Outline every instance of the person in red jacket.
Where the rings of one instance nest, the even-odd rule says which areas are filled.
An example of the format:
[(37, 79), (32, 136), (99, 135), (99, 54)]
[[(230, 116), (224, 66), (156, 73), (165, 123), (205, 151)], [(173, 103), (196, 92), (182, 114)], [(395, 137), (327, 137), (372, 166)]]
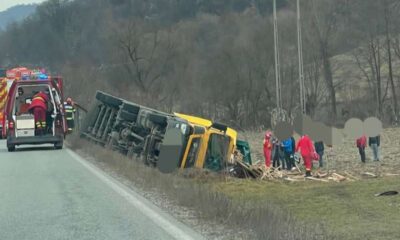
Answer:
[(267, 168), (270, 168), (271, 164), (271, 160), (272, 146), (272, 139), (271, 141), (272, 133), (269, 131), (267, 131), (265, 135), (263, 147), (264, 154), (265, 160), (265, 164)]
[(361, 159), (361, 160), (364, 164), (366, 159), (365, 152), (365, 146), (366, 148), (367, 139), (365, 135), (362, 136), (356, 140), (356, 145), (359, 150), (359, 152)]
[(313, 154), (315, 151), (314, 146), (312, 141), (308, 135), (303, 135), (297, 144), (296, 148), (296, 152), (299, 152), (300, 150), (300, 153), (304, 161), (304, 163), (306, 170), (306, 177), (310, 177), (311, 176), (312, 162)]
[(40, 92), (35, 95), (34, 95), (31, 103), (28, 109), (34, 115), (34, 119), (36, 127), (36, 135), (43, 135), (44, 131), (46, 128), (46, 122), (47, 102), (49, 101), (49, 97), (43, 92)]

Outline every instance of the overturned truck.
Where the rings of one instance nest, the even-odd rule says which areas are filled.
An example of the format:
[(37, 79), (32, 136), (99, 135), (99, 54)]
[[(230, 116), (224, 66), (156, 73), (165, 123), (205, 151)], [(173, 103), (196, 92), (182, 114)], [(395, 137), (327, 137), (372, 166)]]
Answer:
[(169, 114), (139, 105), (102, 92), (98, 90), (95, 103), (89, 111), (82, 126), (81, 136), (96, 142), (109, 149), (121, 152), (131, 158), (137, 159), (148, 165), (156, 167), (161, 171), (166, 173), (171, 172), (178, 168), (204, 168), (216, 171), (224, 170), (231, 162), (232, 157), (238, 150), (245, 154), (245, 159), (250, 159), (248, 144), (243, 141), (237, 141), (237, 132), (227, 126), (204, 119), (179, 113)]

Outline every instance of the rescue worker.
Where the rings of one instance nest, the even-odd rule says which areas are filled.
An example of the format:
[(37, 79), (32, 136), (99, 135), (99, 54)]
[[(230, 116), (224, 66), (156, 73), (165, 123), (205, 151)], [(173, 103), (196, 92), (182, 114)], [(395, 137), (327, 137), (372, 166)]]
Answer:
[(272, 147), (272, 141), (271, 136), (272, 138), (272, 133), (269, 131), (267, 131), (265, 135), (263, 147), (263, 149), (265, 160), (265, 164), (267, 168), (270, 168), (271, 166)]
[(366, 160), (365, 151), (365, 150), (367, 139), (365, 135), (362, 136), (356, 140), (356, 145), (359, 150), (359, 152), (361, 159), (361, 160), (364, 164)]
[(312, 141), (308, 135), (303, 135), (297, 144), (296, 148), (296, 152), (300, 152), (301, 155), (303, 159), (306, 170), (306, 177), (311, 177), (312, 161), (313, 153), (315, 152), (313, 143), (312, 142)]
[(28, 109), (34, 116), (34, 119), (36, 127), (35, 135), (43, 135), (46, 128), (46, 120), (47, 104), (49, 100), (49, 98), (44, 92), (40, 91), (40, 92), (34, 95), (32, 99), (32, 101)]
[(64, 104), (65, 111), (67, 123), (68, 128), (68, 132), (71, 133), (72, 133), (73, 130), (75, 125), (75, 114), (76, 110), (74, 106), (74, 104), (71, 98), (69, 96)]

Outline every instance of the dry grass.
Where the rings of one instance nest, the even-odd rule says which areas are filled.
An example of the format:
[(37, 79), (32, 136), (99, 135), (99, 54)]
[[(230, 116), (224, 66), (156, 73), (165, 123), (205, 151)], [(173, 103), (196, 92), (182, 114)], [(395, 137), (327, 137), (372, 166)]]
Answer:
[(142, 189), (154, 191), (178, 205), (193, 212), (194, 216), (207, 225), (211, 228), (213, 224), (220, 224), (226, 227), (218, 233), (214, 232), (209, 235), (209, 239), (280, 239), (284, 240), (317, 239), (333, 239), (326, 237), (325, 231), (321, 228), (311, 230), (305, 225), (295, 219), (278, 205), (274, 203), (264, 203), (260, 204), (248, 199), (233, 197), (220, 190), (219, 185), (229, 182), (235, 182), (240, 180), (229, 178), (206, 171), (196, 170), (191, 170), (180, 172), (173, 174), (162, 174), (158, 170), (147, 167), (140, 163), (114, 152), (108, 151), (100, 147), (82, 140), (74, 139), (72, 148), (76, 150), (82, 150), (96, 159), (97, 164), (103, 165), (127, 179), (136, 186)]
[[(360, 239), (400, 239), (400, 232), (398, 227), (400, 223), (398, 213), (400, 206), (400, 200), (398, 196), (388, 197), (374, 197), (376, 193), (392, 190), (400, 191), (399, 178), (400, 168), (400, 149), (400, 128), (392, 128), (384, 130), (381, 136), (381, 162), (373, 162), (371, 149), (367, 148), (367, 163), (361, 163), (354, 140), (345, 139), (343, 143), (328, 150), (327, 154), (325, 171), (343, 173), (347, 172), (357, 177), (359, 181), (336, 183), (326, 183), (307, 181), (292, 183), (287, 183), (280, 181), (269, 182), (263, 181), (242, 181), (221, 183), (218, 189), (235, 199), (243, 199), (243, 201), (260, 202), (266, 202), (274, 204), (286, 209), (291, 215), (302, 221), (307, 221), (313, 230), (319, 227), (315, 225), (323, 225), (330, 238), (334, 236), (338, 239), (347, 239), (351, 240)], [(264, 161), (262, 153), (262, 147), (263, 131), (256, 132), (243, 132), (251, 144), (253, 161)], [(370, 172), (376, 174), (378, 178), (366, 179), (361, 173)]]
[(254, 203), (254, 208), (268, 203), (283, 208), (300, 221), (307, 222), (313, 234), (322, 226), (324, 227), (322, 231), (328, 233), (329, 239), (357, 240), (372, 239), (386, 240), (399, 239), (400, 235), (400, 231), (398, 227), (400, 223), (400, 219), (398, 215), (400, 207), (400, 200), (399, 196), (383, 197), (375, 197), (376, 193), (392, 190), (400, 191), (400, 187), (398, 178), (392, 177), (383, 177), (379, 178), (353, 182), (335, 183), (324, 183), (311, 181), (292, 183), (260, 181), (252, 181), (248, 180), (222, 183), (219, 184), (219, 190), (225, 193), (233, 199), (241, 199), (241, 201)]

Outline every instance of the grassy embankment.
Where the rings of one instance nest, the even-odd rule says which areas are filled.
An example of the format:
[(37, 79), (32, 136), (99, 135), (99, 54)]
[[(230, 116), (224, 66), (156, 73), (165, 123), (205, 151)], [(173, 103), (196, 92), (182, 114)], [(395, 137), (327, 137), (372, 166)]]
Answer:
[(354, 182), (336, 183), (324, 183), (307, 181), (298, 183), (288, 183), (245, 181), (232, 181), (219, 183), (217, 189), (233, 199), (239, 199), (242, 201), (254, 202), (254, 205), (259, 205), (271, 203), (286, 210), (294, 217), (300, 221), (309, 223), (309, 228), (314, 228), (317, 223), (322, 224), (329, 234), (337, 239), (347, 239), (351, 240), (360, 239), (400, 239), (400, 195), (395, 196), (375, 197), (374, 194), (390, 190), (395, 190), (400, 191), (400, 180), (397, 176), (391, 178), (387, 178), (364, 180)]
[(117, 153), (108, 151), (78, 139), (74, 145), (95, 158), (98, 163), (125, 177), (137, 186), (158, 191), (179, 205), (192, 209), (199, 218), (206, 222), (219, 222), (234, 228), (239, 232), (248, 231), (250, 239), (387, 239), (400, 239), (400, 196), (386, 197), (374, 197), (375, 193), (390, 190), (400, 190), (400, 181), (397, 177), (375, 179), (341, 183), (324, 183), (309, 181), (294, 183), (272, 182), (227, 178), (205, 172), (189, 172), (173, 175), (162, 174), (155, 169), (148, 168)]

